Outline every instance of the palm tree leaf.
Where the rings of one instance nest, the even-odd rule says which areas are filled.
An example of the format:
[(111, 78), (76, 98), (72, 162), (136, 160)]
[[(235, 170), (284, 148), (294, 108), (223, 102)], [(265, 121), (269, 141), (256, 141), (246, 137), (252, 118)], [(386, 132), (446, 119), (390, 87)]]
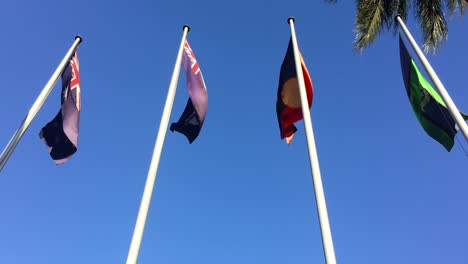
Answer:
[(456, 11), (458, 4), (459, 0), (447, 0), (447, 8), (449, 11), (450, 15), (454, 15), (452, 14)]
[(425, 51), (428, 52), (432, 48), (435, 50), (442, 41), (447, 38), (447, 34), (448, 32), (446, 23), (443, 12), (442, 4), (442, 0), (416, 0), (416, 16), (420, 22), (420, 26), (422, 30), (424, 42), (423, 46)]
[(396, 6), (397, 14), (398, 14), (405, 20), (407, 20), (408, 10), (410, 6), (408, 1), (393, 1), (396, 2)]
[(409, 2), (405, 0), (402, 1), (398, 0), (392, 0), (389, 8), (390, 8), (392, 13), (388, 14), (388, 27), (389, 31), (392, 27), (394, 29), (394, 33), (398, 33), (398, 23), (395, 22), (395, 18), (398, 14), (405, 22), (407, 19), (409, 6)]
[[(409, 8), (413, 9), (415, 17), (418, 19), (423, 35), (424, 43), (423, 42), (424, 51), (427, 52), (431, 49), (435, 51), (440, 44), (447, 38), (448, 31), (446, 19), (444, 12), (445, 8), (451, 16), (456, 12), (460, 12), (460, 15), (464, 15), (465, 11), (468, 6), (468, 0), (372, 0), (356, 0), (356, 14), (354, 28), (354, 38), (353, 47), (356, 49), (362, 49), (368, 46), (374, 42), (380, 33), (384, 31), (390, 31), (393, 27), (394, 33), (398, 32), (398, 23), (395, 22), (394, 17), (399, 14), (403, 20), (407, 20)], [(340, 2), (337, 0), (324, 0), (324, 2), (333, 3)]]
[(468, 0), (458, 0), (458, 5), (460, 12), (461, 15), (464, 15), (466, 7), (468, 6)]
[(355, 24), (354, 29), (355, 35), (354, 48), (358, 49), (362, 49), (366, 47), (370, 44), (374, 42), (377, 36), (382, 30), (384, 25), (385, 19), (385, 0), (357, 0), (357, 11)]
[(447, 0), (447, 8), (451, 17), (458, 9), (460, 13), (460, 15), (464, 15), (465, 10), (468, 4), (468, 1), (466, 0)]

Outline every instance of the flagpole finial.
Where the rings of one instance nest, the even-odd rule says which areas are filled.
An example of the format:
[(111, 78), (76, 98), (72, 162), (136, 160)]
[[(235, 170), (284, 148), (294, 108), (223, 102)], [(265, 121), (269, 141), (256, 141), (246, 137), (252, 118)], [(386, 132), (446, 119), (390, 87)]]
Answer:
[(76, 35), (75, 37), (75, 41), (77, 39), (79, 39), (79, 42), (77, 43), (81, 43), (82, 41), (82, 37), (80, 35)]
[(397, 13), (394, 18), (395, 21), (397, 21), (398, 17), (402, 18), (402, 16), (398, 13)]
[(293, 23), (295, 22), (295, 18), (291, 16), (288, 18), (288, 24), (291, 24), (291, 20)]
[(187, 28), (187, 32), (191, 31), (190, 30), (190, 26), (186, 24), (183, 26), (183, 30), (185, 30), (185, 28)]

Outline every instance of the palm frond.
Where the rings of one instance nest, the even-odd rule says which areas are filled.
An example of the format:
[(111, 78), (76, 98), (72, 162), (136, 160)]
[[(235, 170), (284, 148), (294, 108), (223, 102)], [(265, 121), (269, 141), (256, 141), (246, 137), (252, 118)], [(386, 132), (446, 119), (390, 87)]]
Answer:
[(398, 22), (397, 24), (395, 18), (397, 15), (401, 16), (404, 21), (407, 21), (408, 11), (410, 4), (408, 1), (404, 0), (388, 0), (389, 3), (387, 9), (388, 7), (387, 16), (387, 24), (388, 30), (392, 29), (393, 28), (394, 33), (398, 33)]
[(468, 5), (468, 0), (458, 0), (458, 7), (461, 15), (464, 15), (466, 8)]
[(423, 35), (424, 42), (423, 46), (426, 53), (432, 48), (435, 51), (438, 46), (443, 40), (447, 38), (448, 31), (446, 23), (443, 12), (442, 4), (442, 0), (416, 0), (416, 16), (419, 20)]
[(459, 0), (447, 0), (447, 8), (449, 12), (450, 15), (452, 16), (456, 10), (458, 5)]
[(355, 49), (362, 49), (373, 43), (378, 35), (382, 30), (385, 23), (385, 0), (375, 0), (371, 1), (361, 0), (357, 0), (357, 11), (355, 24), (354, 28), (355, 36), (355, 40), (353, 45)]
[[(394, 19), (395, 15), (400, 15), (403, 20), (407, 20), (409, 10), (412, 9), (422, 31), (424, 41), (423, 46), (425, 53), (432, 49), (435, 51), (440, 44), (447, 38), (448, 32), (445, 11), (452, 15), (458, 12), (463, 16), (468, 6), (468, 0), (371, 0), (356, 0), (356, 14), (354, 28), (354, 37), (353, 48), (361, 50), (372, 44), (383, 31), (391, 31), (393, 29), (396, 34), (398, 26)], [(340, 0), (322, 0), (329, 3), (336, 3)]]
[(464, 15), (465, 10), (468, 5), (468, 1), (466, 0), (447, 0), (447, 8), (449, 12), (450, 16), (453, 16), (456, 11), (457, 13), (457, 9), (460, 13), (460, 15)]
[(409, 6), (410, 8), (410, 3), (407, 1), (394, 1), (396, 6), (395, 8), (397, 12), (403, 19), (403, 20), (407, 20), (408, 12)]

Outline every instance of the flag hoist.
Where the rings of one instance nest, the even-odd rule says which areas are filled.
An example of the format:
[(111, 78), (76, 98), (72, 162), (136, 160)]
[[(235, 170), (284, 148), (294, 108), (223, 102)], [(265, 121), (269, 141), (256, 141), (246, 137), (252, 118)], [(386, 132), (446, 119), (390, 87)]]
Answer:
[(181, 65), (184, 48), (187, 34), (190, 29), (188, 25), (184, 25), (182, 37), (177, 55), (175, 64), (166, 99), (155, 144), (153, 153), (149, 168), (147, 177), (134, 230), (126, 262), (128, 264), (135, 264), (137, 260), (140, 246), (143, 234), (150, 203), (159, 163), (163, 145), (169, 122), (171, 112), (175, 96)]
[(0, 171), (2, 170), (11, 155), (27, 129), (49, 95), (54, 87), (57, 81), (60, 76), (68, 66), (72, 57), (73, 57), (78, 46), (82, 42), (82, 38), (76, 35), (75, 40), (70, 48), (49, 80), (46, 84), (19, 127), (15, 132), (5, 148), (0, 155)]
[(398, 14), (395, 18), (399, 24), (402, 31), (407, 38), (421, 62), (441, 97), (454, 120), (465, 137), (466, 141), (468, 141), (468, 126), (463, 117), (442, 83), (438, 77), (436, 73), (426, 58), (414, 39), (401, 17)]
[(310, 113), (307, 94), (301, 62), (301, 57), (298, 46), (296, 36), (294, 24), (295, 21), (293, 17), (289, 17), (288, 21), (291, 31), (291, 38), (293, 47), (295, 66), (297, 75), (297, 79), (299, 87), (299, 92), (303, 117), (309, 155), (313, 184), (315, 192), (315, 197), (319, 219), (324, 253), (327, 264), (335, 264), (336, 260), (330, 225), (329, 221), (324, 192), (321, 176), (314, 135), (312, 125), (311, 117)]

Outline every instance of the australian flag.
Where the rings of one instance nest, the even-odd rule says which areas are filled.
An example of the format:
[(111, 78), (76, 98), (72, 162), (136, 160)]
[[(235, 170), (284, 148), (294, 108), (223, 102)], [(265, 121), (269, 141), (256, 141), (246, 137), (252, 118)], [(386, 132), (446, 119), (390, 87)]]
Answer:
[(61, 76), (62, 81), (61, 104), (61, 108), (55, 118), (40, 130), (39, 137), (47, 144), (50, 155), (57, 165), (66, 162), (77, 150), (77, 144), (78, 138), (81, 103), (80, 90), (80, 81), (78, 57), (76, 52), (66, 67)]
[(205, 84), (199, 65), (193, 52), (187, 40), (185, 42), (182, 60), (182, 64), (186, 74), (188, 92), (189, 94), (189, 98), (185, 109), (177, 123), (172, 123), (169, 130), (179, 132), (185, 135), (191, 143), (197, 138), (204, 122), (207, 111), (208, 96)]

